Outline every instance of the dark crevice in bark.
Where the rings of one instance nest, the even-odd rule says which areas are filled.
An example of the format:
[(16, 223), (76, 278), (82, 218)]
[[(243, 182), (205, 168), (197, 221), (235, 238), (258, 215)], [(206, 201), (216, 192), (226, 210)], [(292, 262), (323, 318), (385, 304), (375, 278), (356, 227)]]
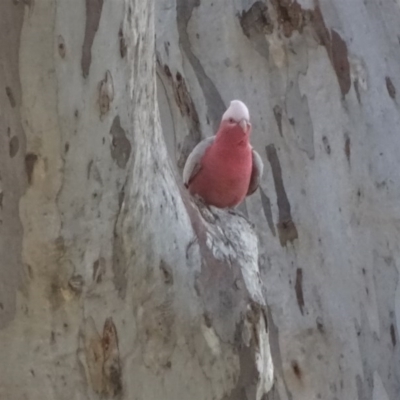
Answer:
[(291, 212), (291, 208), (282, 179), (282, 172), (278, 156), (274, 145), (273, 144), (266, 146), (266, 154), (271, 167), (277, 198), (277, 202), (279, 213), (279, 220), (277, 226), (280, 242), (282, 246), (286, 246), (288, 241), (293, 242), (298, 236), (297, 229), (292, 219)]
[(221, 116), (224, 112), (226, 108), (223, 100), (212, 80), (207, 76), (202, 65), (191, 49), (190, 40), (187, 31), (187, 26), (192, 14), (194, 8), (199, 6), (199, 0), (177, 0), (177, 24), (179, 35), (179, 42), (195, 73), (204, 95), (207, 105), (208, 116), (212, 121), (215, 132), (218, 128)]
[(88, 76), (90, 68), (92, 57), (91, 49), (93, 44), (94, 38), (98, 29), (102, 11), (103, 4), (103, 0), (86, 0), (86, 21), (84, 41), (82, 49), (81, 67), (84, 78)]

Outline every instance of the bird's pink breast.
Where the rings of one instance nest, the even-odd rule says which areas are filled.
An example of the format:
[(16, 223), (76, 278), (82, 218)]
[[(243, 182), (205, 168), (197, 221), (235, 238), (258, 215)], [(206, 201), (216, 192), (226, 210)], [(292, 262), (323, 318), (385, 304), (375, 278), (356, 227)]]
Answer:
[(190, 193), (199, 195), (207, 204), (222, 208), (228, 208), (236, 206), (244, 200), (248, 191), (252, 168), (252, 151), (248, 141), (244, 144), (231, 144), (228, 146), (222, 142), (215, 141), (213, 145), (208, 148), (201, 161), (201, 168), (198, 174), (194, 177), (189, 186)]

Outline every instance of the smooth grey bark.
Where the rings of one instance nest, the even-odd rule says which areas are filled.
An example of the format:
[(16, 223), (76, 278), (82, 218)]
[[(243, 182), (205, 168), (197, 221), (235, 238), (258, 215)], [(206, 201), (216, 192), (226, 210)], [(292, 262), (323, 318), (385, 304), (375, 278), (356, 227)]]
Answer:
[[(162, 135), (157, 104), (153, 1), (41, 0), (40, 1), (0, 1), (0, 178), (0, 399), (7, 399), (173, 399), (262, 399), (271, 387), (273, 368), (270, 354), (266, 306), (261, 291), (256, 233), (243, 217), (197, 207), (174, 174)], [(198, 132), (199, 120), (190, 125), (193, 132)]]
[(179, 170), (188, 153), (200, 139), (214, 134), (223, 111), (231, 99), (239, 98), (249, 106), (253, 128), (252, 142), (264, 159), (265, 169), (261, 190), (246, 201), (247, 213), (256, 225), (261, 245), (260, 262), (265, 297), (269, 306), (271, 347), (276, 375), (275, 385), (268, 398), (300, 400), (321, 399), (396, 400), (400, 392), (399, 340), (400, 322), (399, 246), (400, 150), (398, 90), (400, 83), (399, 25), (400, 5), (399, 1), (325, 0), (269, 0), (263, 1), (163, 0), (156, 4), (156, 21), (159, 101), (163, 128), (170, 153)]

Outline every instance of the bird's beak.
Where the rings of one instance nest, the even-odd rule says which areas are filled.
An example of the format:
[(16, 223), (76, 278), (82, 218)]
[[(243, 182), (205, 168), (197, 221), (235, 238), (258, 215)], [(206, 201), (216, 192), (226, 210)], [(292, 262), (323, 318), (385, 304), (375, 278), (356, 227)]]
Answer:
[(242, 119), (239, 123), (239, 124), (243, 131), (247, 134), (250, 126), (250, 122), (249, 124), (245, 119)]

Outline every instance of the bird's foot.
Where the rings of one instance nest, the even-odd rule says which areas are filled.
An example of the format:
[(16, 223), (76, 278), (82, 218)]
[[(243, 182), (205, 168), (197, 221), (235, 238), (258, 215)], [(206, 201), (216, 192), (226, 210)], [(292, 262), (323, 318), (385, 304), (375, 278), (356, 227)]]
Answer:
[(197, 206), (198, 207), (201, 214), (205, 220), (212, 223), (220, 219), (218, 215), (215, 214), (211, 208), (211, 206), (206, 203), (200, 196), (196, 195), (194, 196), (193, 197), (194, 201)]

